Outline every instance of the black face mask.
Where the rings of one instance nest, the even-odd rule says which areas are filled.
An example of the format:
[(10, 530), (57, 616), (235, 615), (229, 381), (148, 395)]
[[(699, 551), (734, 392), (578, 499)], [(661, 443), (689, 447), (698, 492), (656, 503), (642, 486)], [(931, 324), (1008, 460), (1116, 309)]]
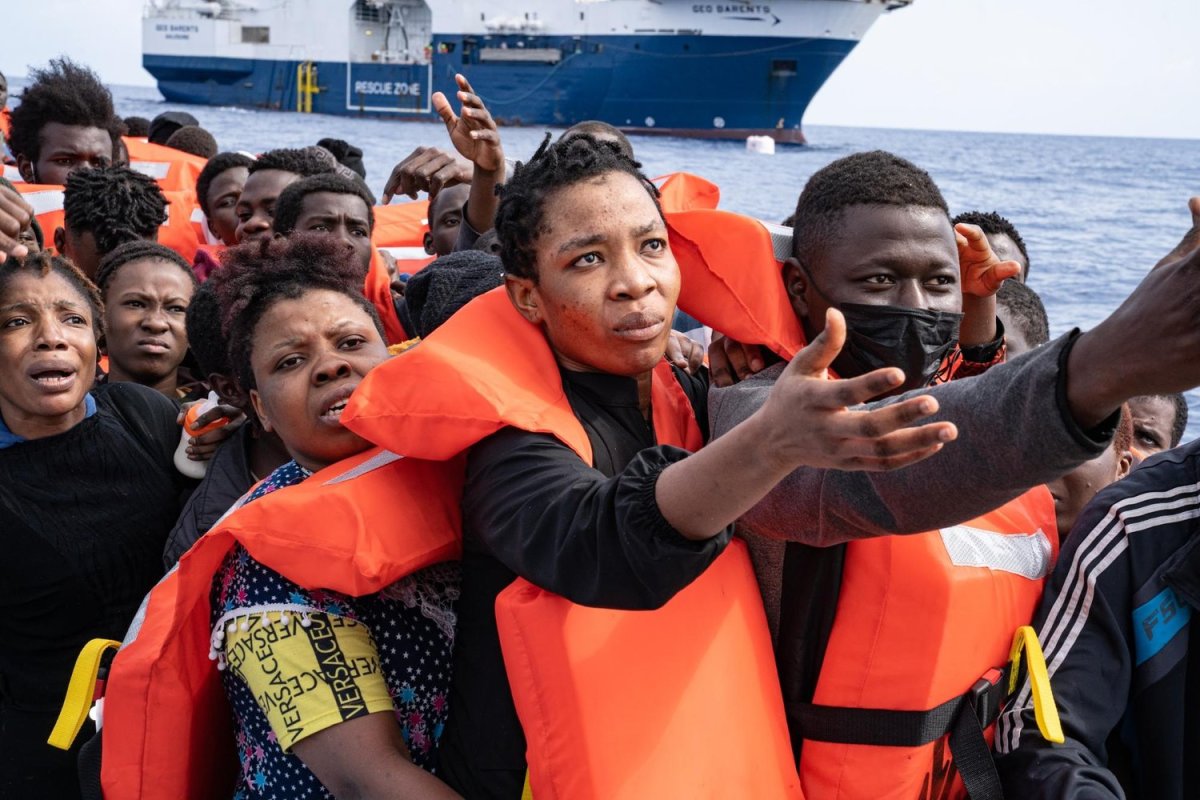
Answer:
[(837, 307), (845, 317), (847, 328), (846, 344), (831, 366), (841, 378), (855, 377), (883, 367), (897, 367), (905, 372), (905, 381), (894, 393), (899, 393), (930, 385), (950, 366), (947, 360), (958, 341), (962, 314), (901, 307), (845, 303)]

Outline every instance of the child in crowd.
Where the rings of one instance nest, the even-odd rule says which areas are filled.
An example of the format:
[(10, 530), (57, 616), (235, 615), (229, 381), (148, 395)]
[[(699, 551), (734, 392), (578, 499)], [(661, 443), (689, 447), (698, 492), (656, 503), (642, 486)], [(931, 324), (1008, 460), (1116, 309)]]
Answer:
[(180, 368), (187, 353), (188, 341), (185, 323), (186, 313), (198, 284), (191, 266), (174, 251), (151, 241), (138, 240), (125, 243), (108, 253), (100, 263), (96, 280), (105, 304), (103, 352), (108, 356), (107, 382), (132, 381), (149, 387), (173, 399), (182, 400), (196, 399), (197, 388), (192, 380), (180, 381)]
[(239, 243), (257, 239), (270, 239), (273, 234), (274, 207), (279, 196), (288, 185), (304, 177), (335, 172), (338, 165), (333, 156), (322, 148), (311, 147), (298, 149), (283, 148), (262, 153), (248, 168), (248, 175), (236, 202), (234, 213), (238, 221), (234, 237)]

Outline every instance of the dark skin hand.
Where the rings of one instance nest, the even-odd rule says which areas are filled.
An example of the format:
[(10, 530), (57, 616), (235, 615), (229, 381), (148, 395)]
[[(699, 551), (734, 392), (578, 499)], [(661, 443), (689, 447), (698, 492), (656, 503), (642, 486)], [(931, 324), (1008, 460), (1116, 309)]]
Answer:
[(701, 345), (680, 332), (672, 331), (667, 343), (664, 357), (668, 362), (690, 374), (695, 374), (704, 364), (705, 350)]
[(499, 200), (495, 193), (495, 186), (504, 180), (504, 156), (497, 125), (479, 97), (474, 92), (465, 76), (458, 74), (456, 80), (460, 90), (456, 95), (461, 104), (460, 114), (455, 113), (444, 93), (435, 93), (432, 98), (433, 107), (442, 119), (452, 142), (459, 154), (471, 161), (474, 165), (471, 181), (471, 188), (466, 210), (467, 220), (474, 230), (482, 232), (492, 227)]
[[(1079, 338), (1069, 355), (1067, 397), (1071, 411), (1083, 429), (1092, 428), (1111, 415), (1129, 398), (1144, 395), (1172, 394), (1200, 385), (1200, 311), (1200, 247), (1179, 258), (1160, 262), (1112, 315)], [(1172, 254), (1194, 237), (1195, 226)]]
[(1200, 196), (1192, 196), (1188, 202), (1188, 208), (1191, 215), (1192, 225), (1176, 247), (1159, 261), (1154, 267), (1157, 268), (1177, 260), (1200, 247)]
[(7, 187), (0, 187), (0, 264), (4, 263), (9, 256), (23, 258), (28, 255), (29, 249), (21, 240), (21, 231), (30, 227), (34, 214), (32, 207), (24, 201), (19, 192)]
[[(216, 429), (196, 437), (189, 438), (189, 445), (186, 450), (188, 459), (194, 461), (208, 461), (213, 457), (221, 444), (232, 436), (241, 425), (245, 423), (246, 417), (242, 410), (235, 406), (221, 403), (198, 417), (194, 427), (199, 429), (222, 418), (228, 418), (230, 422)], [(182, 425), (188, 408), (193, 404), (186, 404), (180, 413), (177, 422)]]
[(418, 147), (395, 166), (385, 186), (381, 203), (387, 206), (395, 195), (402, 194), (416, 200), (420, 192), (426, 192), (431, 200), (445, 187), (471, 183), (473, 165), (455, 154), (435, 147)]

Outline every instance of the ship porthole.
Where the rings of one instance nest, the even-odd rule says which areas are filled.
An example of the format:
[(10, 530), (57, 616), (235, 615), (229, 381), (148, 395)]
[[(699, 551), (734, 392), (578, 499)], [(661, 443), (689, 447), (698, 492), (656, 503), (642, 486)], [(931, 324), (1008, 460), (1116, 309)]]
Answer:
[(713, 118), (713, 123), (714, 127), (720, 129), (725, 127), (725, 121), (723, 117), (718, 116)]
[(651, 128), (655, 126), (655, 121), (652, 116), (648, 116), (645, 120), (645, 126)]

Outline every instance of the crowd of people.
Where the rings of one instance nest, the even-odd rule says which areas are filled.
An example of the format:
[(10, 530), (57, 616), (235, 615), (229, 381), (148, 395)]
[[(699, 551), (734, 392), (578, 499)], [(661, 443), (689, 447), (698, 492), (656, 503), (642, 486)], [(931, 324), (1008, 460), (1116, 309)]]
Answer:
[(779, 227), (717, 207), (711, 184), (683, 172), (650, 181), (623, 133), (604, 122), (581, 122), (529, 153), (505, 152), (500, 129), (464, 75), (456, 97), (432, 98), (448, 135), (397, 162), (378, 200), (367, 186), (361, 150), (341, 139), (254, 154), (223, 149), (190, 113), (118, 118), (110, 93), (88, 68), (63, 58), (33, 72), (14, 109), (0, 92), (6, 178), (0, 191), (0, 509), (9, 552), (0, 576), (0, 796), (15, 798), (791, 798), (1200, 797), (1199, 658), (1188, 659), (1192, 609), (1200, 608), (1200, 444), (1185, 444), (1186, 390), (1200, 384), (1200, 198), (1191, 199), (1191, 228), (1104, 323), (1051, 340), (1046, 310), (1029, 281), (1032, 245), (999, 212), (953, 211), (920, 166), (881, 150), (836, 159), (778, 204), (795, 210)]

